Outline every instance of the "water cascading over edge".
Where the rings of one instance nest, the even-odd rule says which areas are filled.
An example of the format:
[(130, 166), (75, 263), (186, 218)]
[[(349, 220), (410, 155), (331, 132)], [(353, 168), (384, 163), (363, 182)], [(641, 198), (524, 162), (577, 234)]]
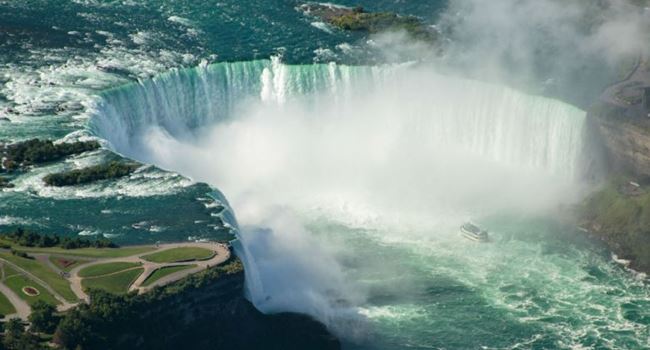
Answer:
[[(389, 153), (394, 144), (399, 145), (400, 151), (417, 148), (419, 152), (443, 153), (447, 148), (509, 167), (544, 173), (566, 179), (580, 179), (584, 170), (585, 149), (583, 145), (585, 113), (570, 105), (548, 98), (527, 95), (506, 87), (440, 75), (413, 65), (393, 65), (369, 67), (322, 64), (293, 66), (281, 64), (277, 59), (266, 61), (255, 61), (203, 65), (192, 69), (174, 70), (150, 80), (106, 91), (96, 105), (90, 124), (91, 131), (108, 141), (114, 150), (127, 156), (147, 162), (155, 161), (148, 156), (143, 138), (152, 127), (158, 129), (180, 142), (193, 143), (209, 127), (238, 120), (250, 103), (278, 109), (297, 100), (317, 119), (320, 111), (339, 107), (344, 112), (347, 106), (368, 102), (368, 96), (376, 93), (383, 98), (377, 104), (385, 103), (392, 108), (388, 113), (359, 120), (370, 127), (345, 130), (358, 133), (359, 143), (372, 143), (380, 153)], [(241, 242), (237, 251), (246, 265), (247, 285), (251, 299), (258, 307), (268, 299), (255, 257), (248, 251), (246, 237), (239, 237)], [(351, 122), (360, 118), (353, 113), (333, 117), (335, 125)]]

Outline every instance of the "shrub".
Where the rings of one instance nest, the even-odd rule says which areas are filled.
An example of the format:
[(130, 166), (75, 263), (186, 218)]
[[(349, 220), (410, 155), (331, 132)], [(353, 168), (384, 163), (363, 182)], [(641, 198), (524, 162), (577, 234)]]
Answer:
[(14, 249), (11, 249), (11, 253), (16, 256), (23, 258), (30, 259), (32, 259), (27, 253), (22, 251), (18, 251)]
[(57, 325), (58, 321), (57, 317), (55, 315), (56, 309), (54, 306), (47, 303), (41, 300), (38, 300), (31, 306), (32, 312), (29, 316), (29, 320), (31, 323), (31, 329), (38, 332), (48, 333), (51, 334), (55, 329)]
[(88, 183), (100, 180), (119, 178), (130, 174), (137, 169), (138, 165), (130, 163), (126, 163), (114, 161), (109, 163), (100, 165), (93, 166), (75, 170), (48, 175), (43, 178), (43, 180), (47, 185), (60, 187), (65, 186), (69, 186)]
[(4, 158), (2, 166), (6, 171), (13, 171), (25, 166), (59, 160), (73, 154), (77, 154), (89, 151), (94, 150), (100, 147), (99, 143), (95, 141), (54, 144), (51, 140), (30, 139), (30, 140), (4, 146), (0, 148), (0, 158)]
[[(53, 236), (41, 234), (19, 227), (12, 232), (5, 235), (5, 237), (20, 246), (45, 248), (58, 246), (67, 249), (72, 249), (93, 247), (98, 248), (114, 248), (118, 246), (111, 241), (103, 237), (93, 240), (76, 237), (73, 238), (67, 237), (62, 238), (57, 235), (53, 235)], [(23, 253), (12, 249), (12, 254), (17, 255)], [(6, 248), (10, 248), (11, 246), (5, 244)]]

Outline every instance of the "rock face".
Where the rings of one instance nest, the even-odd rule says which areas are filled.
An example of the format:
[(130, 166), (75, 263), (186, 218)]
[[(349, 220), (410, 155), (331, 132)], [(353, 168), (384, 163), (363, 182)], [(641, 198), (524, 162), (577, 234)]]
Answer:
[(304, 315), (290, 314), (265, 315), (256, 310), (252, 304), (243, 297), (244, 272), (225, 276), (200, 288), (180, 293), (170, 300), (148, 306), (146, 310), (139, 310), (142, 327), (133, 327), (123, 333), (115, 348), (122, 349), (184, 349), (189, 347), (193, 349), (298, 349), (331, 350), (340, 349), (340, 343), (323, 325)]
[(626, 109), (609, 105), (601, 104), (592, 109), (589, 113), (590, 121), (605, 147), (608, 163), (611, 171), (631, 177), (641, 182), (650, 182), (650, 118), (641, 117), (637, 114), (629, 115)]
[(617, 106), (612, 103), (600, 103), (592, 108), (589, 113), (590, 147), (601, 147), (606, 156), (604, 163), (608, 166), (607, 180), (604, 186), (584, 200), (578, 208), (578, 220), (577, 224), (602, 241), (617, 255), (630, 261), (632, 268), (650, 273), (650, 120), (645, 113), (641, 113), (633, 107), (625, 107)]

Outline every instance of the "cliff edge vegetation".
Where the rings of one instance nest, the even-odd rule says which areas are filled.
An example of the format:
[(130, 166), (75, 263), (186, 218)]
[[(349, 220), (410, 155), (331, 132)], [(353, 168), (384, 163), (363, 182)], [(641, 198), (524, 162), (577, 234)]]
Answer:
[(578, 209), (579, 218), (581, 227), (587, 230), (594, 236), (605, 242), (611, 250), (615, 252), (619, 257), (630, 261), (631, 268), (650, 273), (650, 193), (640, 184), (627, 180), (623, 177), (617, 177), (612, 179), (600, 190), (594, 193), (583, 202)]

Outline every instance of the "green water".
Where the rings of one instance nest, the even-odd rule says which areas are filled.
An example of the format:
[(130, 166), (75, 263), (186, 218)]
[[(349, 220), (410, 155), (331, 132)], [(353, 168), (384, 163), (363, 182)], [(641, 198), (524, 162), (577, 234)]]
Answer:
[(642, 280), (615, 264), (606, 250), (580, 236), (576, 231), (543, 218), (497, 217), (485, 220), (484, 225), (490, 232), (491, 243), (480, 244), (460, 238), (455, 228), (433, 232), (390, 232), (355, 230), (323, 222), (314, 223), (313, 229), (322, 234), (335, 235), (355, 252), (344, 260), (355, 281), (361, 284), (368, 292), (367, 304), (359, 311), (373, 322), (360, 332), (361, 339), (348, 345), (352, 349), (389, 349), (394, 348), (441, 349), (640, 349), (648, 347), (650, 336), (649, 290)]

